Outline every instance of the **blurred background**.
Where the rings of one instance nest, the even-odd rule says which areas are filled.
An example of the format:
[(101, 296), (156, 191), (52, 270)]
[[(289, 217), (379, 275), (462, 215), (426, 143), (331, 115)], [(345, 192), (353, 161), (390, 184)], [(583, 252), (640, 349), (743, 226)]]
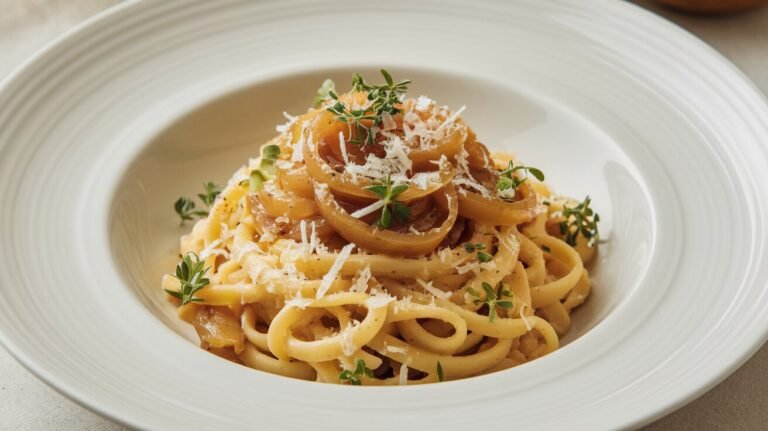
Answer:
[[(764, 93), (768, 93), (768, 0), (638, 0), (632, 2), (679, 25), (708, 43), (739, 67)], [(768, 430), (768, 350), (764, 347), (732, 376), (697, 400), (644, 429), (656, 431), (667, 430)], [(120, 430), (124, 428), (92, 413), (61, 396), (34, 377), (0, 347), (0, 430)], [(120, 2), (116, 0), (0, 0), (0, 81), (38, 50), (79, 23)]]

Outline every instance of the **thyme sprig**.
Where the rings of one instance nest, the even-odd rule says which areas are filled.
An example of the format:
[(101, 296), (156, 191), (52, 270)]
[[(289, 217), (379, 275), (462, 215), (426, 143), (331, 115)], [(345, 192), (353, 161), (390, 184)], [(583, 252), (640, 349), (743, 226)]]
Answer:
[(407, 221), (411, 215), (411, 209), (403, 203), (396, 200), (398, 196), (408, 189), (408, 186), (404, 184), (397, 185), (393, 187), (389, 174), (383, 183), (376, 184), (371, 186), (365, 187), (365, 189), (374, 193), (379, 196), (383, 206), (382, 207), (381, 214), (376, 224), (379, 228), (384, 229), (388, 228), (391, 224), (392, 214), (401, 222)]
[[(512, 293), (505, 289), (504, 283), (499, 283), (498, 288), (498, 292), (489, 284), (485, 282), (482, 282), (482, 287), (485, 293), (485, 298), (481, 298), (480, 294), (471, 287), (467, 289), (467, 293), (471, 296), (475, 298), (474, 303), (478, 305), (484, 304), (488, 305), (489, 311), (488, 317), (490, 322), (494, 321), (497, 315), (496, 308), (497, 306), (504, 309), (512, 308), (514, 304), (514, 297)], [(510, 299), (502, 299), (507, 296)]]
[(185, 221), (197, 218), (202, 218), (207, 216), (210, 208), (216, 198), (221, 192), (221, 187), (211, 181), (203, 182), (204, 192), (197, 194), (198, 197), (206, 207), (207, 209), (198, 208), (194, 201), (190, 198), (185, 196), (179, 197), (174, 203), (174, 209), (181, 220), (181, 225), (183, 225)]
[(252, 171), (248, 180), (250, 192), (254, 192), (260, 190), (264, 182), (274, 177), (276, 170), (275, 162), (280, 154), (280, 150), (279, 146), (274, 144), (263, 147), (261, 160), (259, 168)]
[(440, 361), (437, 361), (436, 369), (439, 383), (444, 381), (444, 372)]
[(398, 106), (411, 81), (405, 80), (395, 83), (391, 75), (385, 70), (380, 70), (385, 80), (385, 84), (381, 85), (368, 84), (358, 73), (353, 74), (352, 83), (352, 92), (367, 92), (368, 106), (356, 109), (352, 109), (345, 104), (333, 90), (328, 91), (328, 96), (336, 102), (326, 110), (335, 114), (339, 120), (346, 123), (355, 128), (355, 134), (347, 142), (360, 145), (374, 144), (376, 135), (376, 129), (382, 121), (385, 114), (392, 115), (402, 112)]
[(505, 192), (506, 195), (516, 190), (523, 183), (527, 180), (527, 176), (521, 178), (514, 175), (515, 171), (522, 171), (533, 176), (540, 181), (544, 181), (545, 177), (543, 172), (538, 168), (526, 166), (515, 166), (514, 161), (510, 160), (507, 168), (499, 172), (499, 178), (497, 182), (497, 188), (499, 192)]
[(180, 287), (178, 291), (164, 289), (168, 294), (177, 298), (182, 301), (182, 305), (192, 302), (203, 302), (203, 299), (194, 296), (195, 293), (210, 283), (210, 280), (204, 277), (210, 267), (204, 267), (205, 263), (193, 252), (188, 252), (177, 265), (174, 277), (180, 282)]
[(314, 108), (319, 108), (326, 100), (330, 98), (330, 92), (335, 91), (335, 83), (330, 79), (326, 79), (321, 85), (318, 89), (313, 100), (313, 104)]
[(591, 201), (590, 197), (586, 195), (585, 199), (574, 207), (563, 206), (562, 215), (566, 219), (559, 224), (560, 233), (565, 236), (565, 241), (572, 246), (576, 245), (578, 235), (582, 235), (587, 241), (587, 245), (592, 248), (599, 236), (598, 223), (600, 219), (599, 215), (590, 207)]
[(485, 250), (485, 245), (481, 243), (474, 243), (476, 244), (468, 243), (464, 243), (463, 246), (465, 250), (469, 253), (473, 253), (473, 252), (477, 251), (477, 257), (479, 261), (484, 263), (490, 261), (493, 257), (489, 254), (481, 250)]
[(355, 366), (354, 370), (346, 370), (342, 371), (339, 375), (339, 379), (342, 383), (346, 383), (352, 385), (361, 385), (361, 377), (364, 376), (371, 378), (373, 377), (373, 370), (367, 367), (365, 363), (362, 359), (358, 358), (355, 362)]

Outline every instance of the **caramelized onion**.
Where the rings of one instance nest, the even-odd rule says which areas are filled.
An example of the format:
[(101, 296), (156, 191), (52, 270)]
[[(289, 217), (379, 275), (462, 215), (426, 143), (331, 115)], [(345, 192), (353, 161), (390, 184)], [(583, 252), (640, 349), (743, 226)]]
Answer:
[(455, 189), (451, 183), (446, 184), (444, 191), (440, 190), (433, 195), (436, 203), (447, 209), (448, 213), (444, 221), (440, 226), (421, 233), (400, 233), (388, 230), (382, 230), (375, 227), (353, 217), (348, 213), (336, 202), (330, 188), (315, 182), (314, 186), (316, 201), (321, 214), (334, 228), (336, 232), (347, 240), (368, 251), (398, 256), (419, 256), (432, 252), (448, 233), (455, 221), (458, 213), (458, 203)]
[(276, 181), (280, 187), (280, 188), (288, 192), (291, 192), (300, 197), (313, 199), (314, 193), (312, 183), (308, 173), (306, 167), (301, 165), (285, 168), (277, 168)]
[(494, 197), (489, 198), (485, 197), (480, 194), (464, 189), (458, 194), (459, 208), (459, 214), (463, 217), (469, 218), (478, 221), (496, 225), (513, 226), (531, 221), (535, 217), (536, 213), (537, 198), (535, 193), (528, 184), (524, 183), (520, 185), (520, 190), (524, 196), (521, 200), (510, 202)]
[(275, 182), (266, 182), (256, 193), (260, 201), (269, 215), (276, 217), (285, 216), (292, 220), (305, 219), (318, 215), (318, 211), (317, 206), (313, 199), (300, 197), (291, 192), (287, 192), (280, 189)]
[[(367, 178), (352, 179), (349, 175), (337, 172), (328, 165), (320, 156), (318, 152), (319, 145), (313, 144), (304, 144), (303, 154), (309, 175), (317, 182), (327, 184), (333, 192), (346, 197), (376, 200), (378, 196), (364, 188), (377, 183)], [(401, 201), (406, 202), (427, 196), (442, 188), (453, 179), (454, 173), (452, 168), (447, 167), (439, 171), (440, 183), (429, 183), (425, 189), (411, 186), (397, 198)], [(331, 134), (336, 129), (328, 124), (323, 116), (318, 116), (312, 138), (318, 142), (330, 133), (325, 129), (332, 128)]]

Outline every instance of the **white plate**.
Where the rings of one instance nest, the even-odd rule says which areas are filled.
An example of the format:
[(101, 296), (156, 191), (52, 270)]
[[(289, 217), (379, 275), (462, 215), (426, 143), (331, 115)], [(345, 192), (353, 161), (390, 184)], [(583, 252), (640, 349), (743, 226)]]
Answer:
[[(629, 4), (614, 1), (422, 2), (220, 2), (175, 0), (127, 2), (69, 34), (6, 81), (0, 92), (0, 247), (0, 340), (21, 362), (58, 390), (99, 412), (127, 424), (150, 429), (306, 429), (322, 423), (341, 429), (454, 429), (495, 427), (601, 429), (640, 425), (666, 413), (704, 392), (741, 364), (762, 344), (768, 333), (766, 206), (768, 202), (768, 107), (752, 85), (719, 55), (683, 31)], [(172, 268), (179, 229), (170, 205), (177, 195), (193, 193), (204, 179), (223, 180), (270, 136), (282, 110), (300, 112), (326, 75), (346, 83), (352, 71), (371, 72), (380, 66), (415, 81), (413, 93), (426, 93), (450, 106), (468, 105), (465, 117), (489, 146), (513, 151), (545, 170), (558, 191), (580, 197), (589, 192), (605, 221), (601, 230), (609, 241), (600, 251), (594, 295), (576, 315), (576, 328), (561, 351), (506, 372), (444, 384), (401, 388), (362, 388), (308, 383), (269, 375), (234, 365), (198, 349), (160, 294), (159, 274)]]

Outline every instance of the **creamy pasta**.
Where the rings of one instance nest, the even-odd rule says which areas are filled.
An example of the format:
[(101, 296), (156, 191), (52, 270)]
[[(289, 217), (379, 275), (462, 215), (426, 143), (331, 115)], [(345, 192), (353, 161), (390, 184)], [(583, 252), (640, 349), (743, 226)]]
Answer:
[(554, 351), (571, 324), (571, 312), (590, 295), (591, 283), (585, 266), (595, 254), (599, 216), (591, 210), (589, 198), (582, 202), (556, 196), (545, 183), (542, 171), (522, 164), (512, 155), (490, 153), (461, 116), (465, 107), (453, 111), (424, 96), (413, 99), (405, 97), (408, 81), (395, 83), (384, 70), (385, 85), (372, 85), (355, 74), (352, 91), (338, 96), (328, 80), (319, 91), (315, 107), (277, 127), (279, 134), (262, 147), (261, 154), (236, 172), (189, 233), (180, 238), (182, 259), (175, 274), (165, 275), (161, 285), (178, 306), (178, 316), (194, 325), (203, 348), (227, 359), (261, 371), (318, 382), (372, 385), (404, 385), (452, 380), (498, 371), (525, 363)]

